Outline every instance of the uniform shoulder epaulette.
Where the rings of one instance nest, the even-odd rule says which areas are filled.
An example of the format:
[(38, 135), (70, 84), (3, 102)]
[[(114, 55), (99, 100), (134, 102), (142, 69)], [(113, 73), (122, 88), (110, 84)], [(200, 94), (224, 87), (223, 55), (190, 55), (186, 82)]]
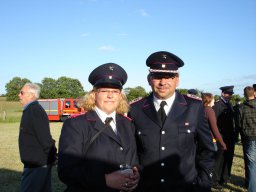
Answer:
[(129, 104), (132, 104), (137, 102), (145, 98), (141, 97), (137, 97), (139, 98), (136, 98), (130, 101)]
[(195, 95), (191, 94), (187, 94), (187, 97), (198, 100), (202, 100), (203, 99)]
[(126, 115), (128, 114), (119, 114), (130, 121), (132, 121), (132, 119), (131, 118)]
[(75, 118), (79, 116), (83, 115), (87, 112), (83, 112), (79, 114), (71, 114), (69, 118)]
[(220, 99), (218, 99), (214, 102), (216, 103), (220, 102)]

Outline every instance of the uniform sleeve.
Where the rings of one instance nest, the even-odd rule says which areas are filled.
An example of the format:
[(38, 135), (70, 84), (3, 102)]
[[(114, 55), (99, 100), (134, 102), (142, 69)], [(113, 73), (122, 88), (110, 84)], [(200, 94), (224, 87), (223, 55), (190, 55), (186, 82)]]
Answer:
[(102, 186), (106, 186), (104, 172), (101, 170), (104, 170), (104, 164), (96, 162), (98, 161), (90, 162), (86, 161), (83, 153), (83, 149), (86, 144), (85, 144), (89, 139), (86, 133), (85, 129), (89, 127), (80, 123), (84, 123), (80, 121), (79, 122), (74, 119), (67, 119), (64, 123), (62, 129), (59, 142), (58, 169), (58, 174), (61, 181), (68, 185), (77, 186), (81, 186), (84, 188), (89, 188), (92, 186), (96, 186), (100, 187)]
[(195, 191), (209, 191), (211, 187), (212, 181), (213, 172), (215, 161), (215, 154), (214, 145), (212, 139), (212, 137), (208, 123), (204, 112), (203, 106), (202, 104), (199, 110), (199, 118), (197, 132), (197, 142), (198, 140), (197, 146), (198, 144), (197, 149), (198, 151), (196, 157), (196, 163), (198, 174), (197, 178), (196, 179), (196, 186), (197, 190)]

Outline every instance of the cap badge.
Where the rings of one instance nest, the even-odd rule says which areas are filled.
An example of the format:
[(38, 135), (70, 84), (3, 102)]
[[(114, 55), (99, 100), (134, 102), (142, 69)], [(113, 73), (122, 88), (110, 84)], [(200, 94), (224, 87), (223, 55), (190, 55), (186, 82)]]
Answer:
[(167, 59), (167, 55), (164, 54), (162, 55), (163, 59)]
[(162, 64), (162, 68), (165, 68), (167, 66), (164, 64)]
[(109, 70), (112, 71), (114, 70), (114, 66), (109, 66)]

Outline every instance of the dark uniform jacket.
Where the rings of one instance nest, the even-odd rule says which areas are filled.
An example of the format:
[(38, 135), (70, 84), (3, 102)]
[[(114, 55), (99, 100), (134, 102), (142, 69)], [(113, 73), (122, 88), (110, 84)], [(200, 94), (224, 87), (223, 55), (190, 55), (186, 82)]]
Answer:
[(24, 167), (33, 168), (51, 164), (56, 160), (56, 151), (55, 142), (52, 138), (50, 131), (49, 122), (48, 117), (45, 111), (37, 101), (30, 103), (27, 107), (23, 112), (20, 125), (19, 140), (19, 147), (21, 160), (24, 165)]
[(82, 115), (78, 116), (74, 118), (68, 119), (64, 122), (59, 142), (59, 154), (58, 171), (59, 177), (68, 187), (68, 191), (96, 191), (100, 192), (109, 191), (117, 191), (106, 187), (105, 174), (120, 170), (120, 165), (127, 164), (133, 166), (137, 163), (136, 148), (135, 135), (134, 137), (135, 131), (130, 119), (126, 117), (117, 114), (116, 118), (117, 136), (114, 132), (111, 127), (107, 127), (90, 146), (85, 156), (85, 147), (95, 134), (104, 127), (104, 125), (98, 116), (95, 111), (90, 111)]
[(209, 191), (211, 184), (211, 178), (214, 165), (214, 147), (210, 130), (204, 112), (202, 101), (182, 95), (177, 92), (172, 108), (167, 117), (162, 128), (156, 109), (153, 103), (153, 94), (132, 104), (129, 115), (135, 124), (137, 141), (139, 162), (143, 168), (140, 185), (140, 191), (145, 192), (156, 191), (166, 192), (205, 191)]
[(227, 145), (234, 145), (236, 138), (235, 122), (234, 119), (235, 112), (230, 102), (225, 103), (222, 99), (220, 99), (216, 101), (213, 107), (213, 109), (215, 112), (217, 120), (217, 123), (219, 130), (223, 137), (223, 139)]

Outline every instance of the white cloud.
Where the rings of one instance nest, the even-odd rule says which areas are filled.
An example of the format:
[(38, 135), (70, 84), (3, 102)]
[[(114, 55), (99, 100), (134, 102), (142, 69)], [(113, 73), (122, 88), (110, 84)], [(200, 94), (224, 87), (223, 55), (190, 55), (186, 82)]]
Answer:
[(145, 17), (149, 16), (147, 12), (143, 9), (140, 9), (139, 11), (141, 16)]
[(99, 47), (98, 50), (106, 52), (110, 52), (115, 51), (115, 50), (116, 49), (111, 46), (107, 46), (106, 45)]

